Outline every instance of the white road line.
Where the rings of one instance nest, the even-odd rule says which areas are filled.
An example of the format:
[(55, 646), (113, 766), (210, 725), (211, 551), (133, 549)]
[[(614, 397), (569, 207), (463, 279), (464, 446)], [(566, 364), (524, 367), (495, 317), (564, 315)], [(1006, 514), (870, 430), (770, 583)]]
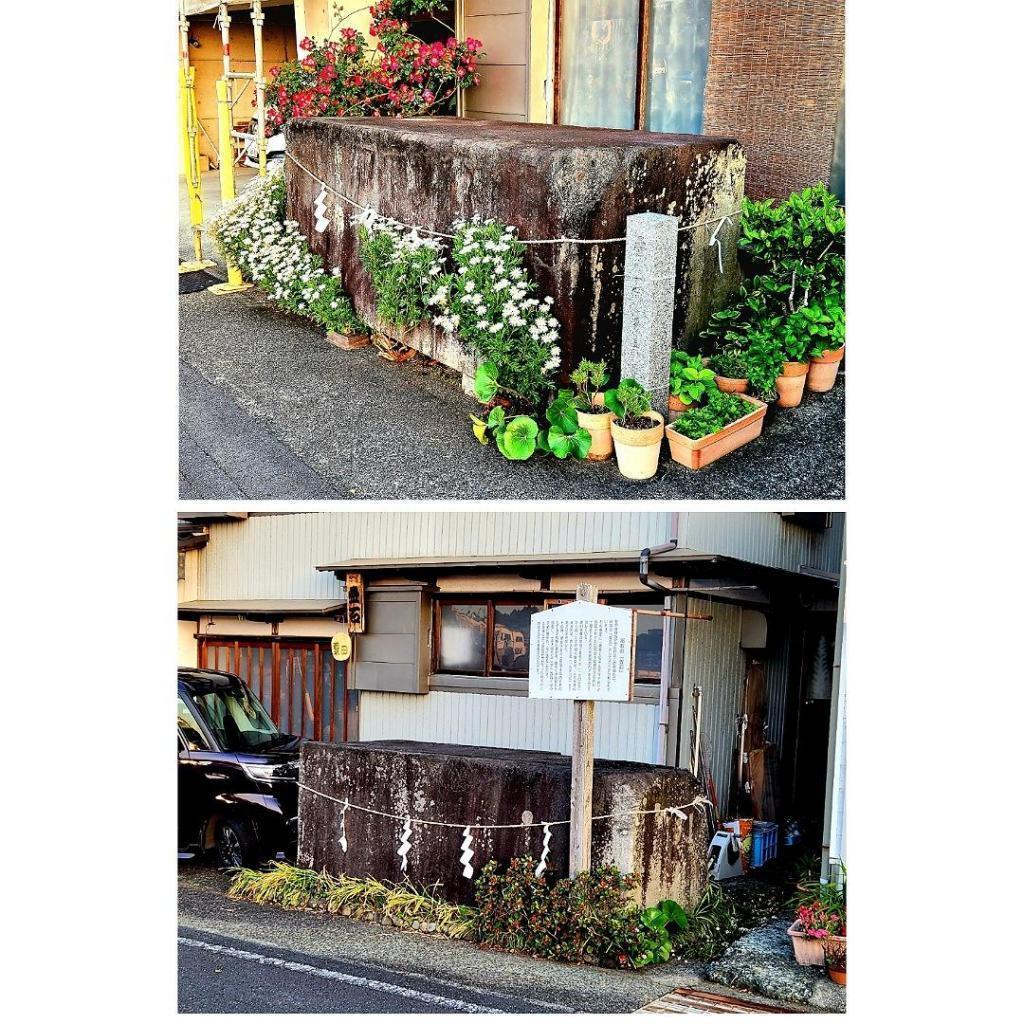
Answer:
[(474, 1013), (503, 1013), (507, 1011), (450, 998), (356, 975), (353, 975), (231, 947), (214, 944), (179, 936), (179, 944), (229, 956), (341, 982), (355, 986), (383, 992), (461, 1012)]

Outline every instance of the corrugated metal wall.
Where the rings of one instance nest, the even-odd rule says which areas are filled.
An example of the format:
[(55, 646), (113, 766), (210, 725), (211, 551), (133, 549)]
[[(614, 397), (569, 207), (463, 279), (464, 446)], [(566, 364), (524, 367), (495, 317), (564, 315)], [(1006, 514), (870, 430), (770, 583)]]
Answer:
[[(532, 700), (523, 697), (432, 691), (427, 696), (363, 692), (360, 697), (359, 740), (394, 739), (553, 751), (568, 754), (571, 749), (571, 704), (567, 701)], [(595, 756), (603, 758), (655, 763), (658, 706), (650, 704), (616, 704), (598, 702), (595, 731)]]
[(714, 779), (719, 807), (723, 813), (728, 806), (735, 772), (733, 761), (736, 727), (745, 676), (745, 656), (740, 644), (742, 608), (735, 605), (707, 600), (689, 599), (688, 614), (711, 614), (712, 621), (688, 620), (683, 691), (683, 741), (680, 747), (679, 766), (689, 767), (693, 741), (693, 710), (692, 693), (695, 686), (702, 687), (702, 746)]
[(258, 516), (236, 523), (214, 524), (201, 561), (200, 598), (330, 598), (341, 593), (338, 581), (329, 573), (317, 573), (315, 565), (350, 558), (383, 558), (422, 555), (469, 555), (560, 553), (638, 549), (669, 540), (672, 518), (669, 512), (582, 511), (578, 512), (409, 511), (327, 512)]
[(733, 512), (727, 513), (698, 511), (679, 513), (680, 544), (693, 550), (731, 556), (767, 566), (796, 571), (802, 566), (838, 573), (841, 565), (844, 514), (832, 513), (832, 526), (822, 531), (816, 531), (783, 519), (775, 512)]

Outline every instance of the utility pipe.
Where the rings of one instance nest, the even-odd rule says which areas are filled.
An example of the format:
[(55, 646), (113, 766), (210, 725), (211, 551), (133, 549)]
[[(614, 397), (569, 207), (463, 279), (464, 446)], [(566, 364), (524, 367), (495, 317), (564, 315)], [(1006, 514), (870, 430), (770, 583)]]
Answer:
[(259, 177), (265, 177), (267, 168), (266, 120), (264, 66), (263, 57), (263, 26), (265, 19), (262, 9), (262, 0), (252, 0), (252, 11), (251, 18), (253, 26), (255, 62), (255, 82), (257, 121)]

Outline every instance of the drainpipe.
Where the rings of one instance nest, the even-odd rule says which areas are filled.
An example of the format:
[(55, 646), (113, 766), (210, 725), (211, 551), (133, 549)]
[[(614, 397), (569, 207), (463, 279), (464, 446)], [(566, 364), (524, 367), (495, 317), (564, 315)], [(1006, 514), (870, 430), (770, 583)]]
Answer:
[(821, 860), (821, 882), (829, 882), (831, 875), (831, 843), (834, 808), (834, 792), (836, 773), (836, 746), (839, 724), (841, 679), (845, 637), (846, 557), (845, 519), (837, 612), (837, 619), (832, 672), (832, 684), (825, 802)]
[[(663, 633), (661, 663), (659, 682), (659, 706), (657, 740), (656, 763), (662, 765), (668, 765), (669, 698), (672, 670), (672, 656), (674, 632), (673, 627), (674, 619), (666, 616), (663, 620)], [(652, 553), (663, 553), (677, 549), (678, 543), (678, 512), (672, 512), (672, 539), (666, 543), (656, 547), (643, 549), (640, 556), (640, 581), (644, 586), (664, 592), (663, 607), (665, 611), (672, 611), (673, 597), (671, 591), (648, 580), (649, 561)], [(685, 644), (685, 618), (683, 622)]]

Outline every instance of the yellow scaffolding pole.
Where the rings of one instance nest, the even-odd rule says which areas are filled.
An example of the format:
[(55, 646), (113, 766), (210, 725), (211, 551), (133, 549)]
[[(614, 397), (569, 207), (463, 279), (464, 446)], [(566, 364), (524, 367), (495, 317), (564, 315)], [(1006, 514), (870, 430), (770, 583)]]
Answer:
[[(226, 76), (216, 82), (220, 151), (222, 155), (219, 168), (222, 206), (225, 206), (235, 199), (234, 167), (232, 157), (232, 109), (230, 81)], [(211, 286), (208, 290), (215, 294), (225, 294), (248, 289), (252, 287), (251, 283), (244, 282), (240, 270), (227, 259), (228, 281)]]
[(262, 9), (262, 0), (252, 0), (252, 9), (251, 18), (253, 26), (254, 40), (256, 109), (257, 113), (258, 155), (259, 175), (265, 178), (267, 169), (265, 86), (263, 59), (263, 26), (265, 19)]
[(198, 120), (195, 96), (195, 68), (182, 66), (180, 70), (180, 112), (182, 129), (183, 163), (189, 197), (189, 208), (194, 250), (194, 260), (179, 263), (179, 273), (185, 273), (206, 269), (215, 265), (213, 261), (204, 259), (202, 244), (203, 207), (201, 187), (201, 176), (198, 140)]

